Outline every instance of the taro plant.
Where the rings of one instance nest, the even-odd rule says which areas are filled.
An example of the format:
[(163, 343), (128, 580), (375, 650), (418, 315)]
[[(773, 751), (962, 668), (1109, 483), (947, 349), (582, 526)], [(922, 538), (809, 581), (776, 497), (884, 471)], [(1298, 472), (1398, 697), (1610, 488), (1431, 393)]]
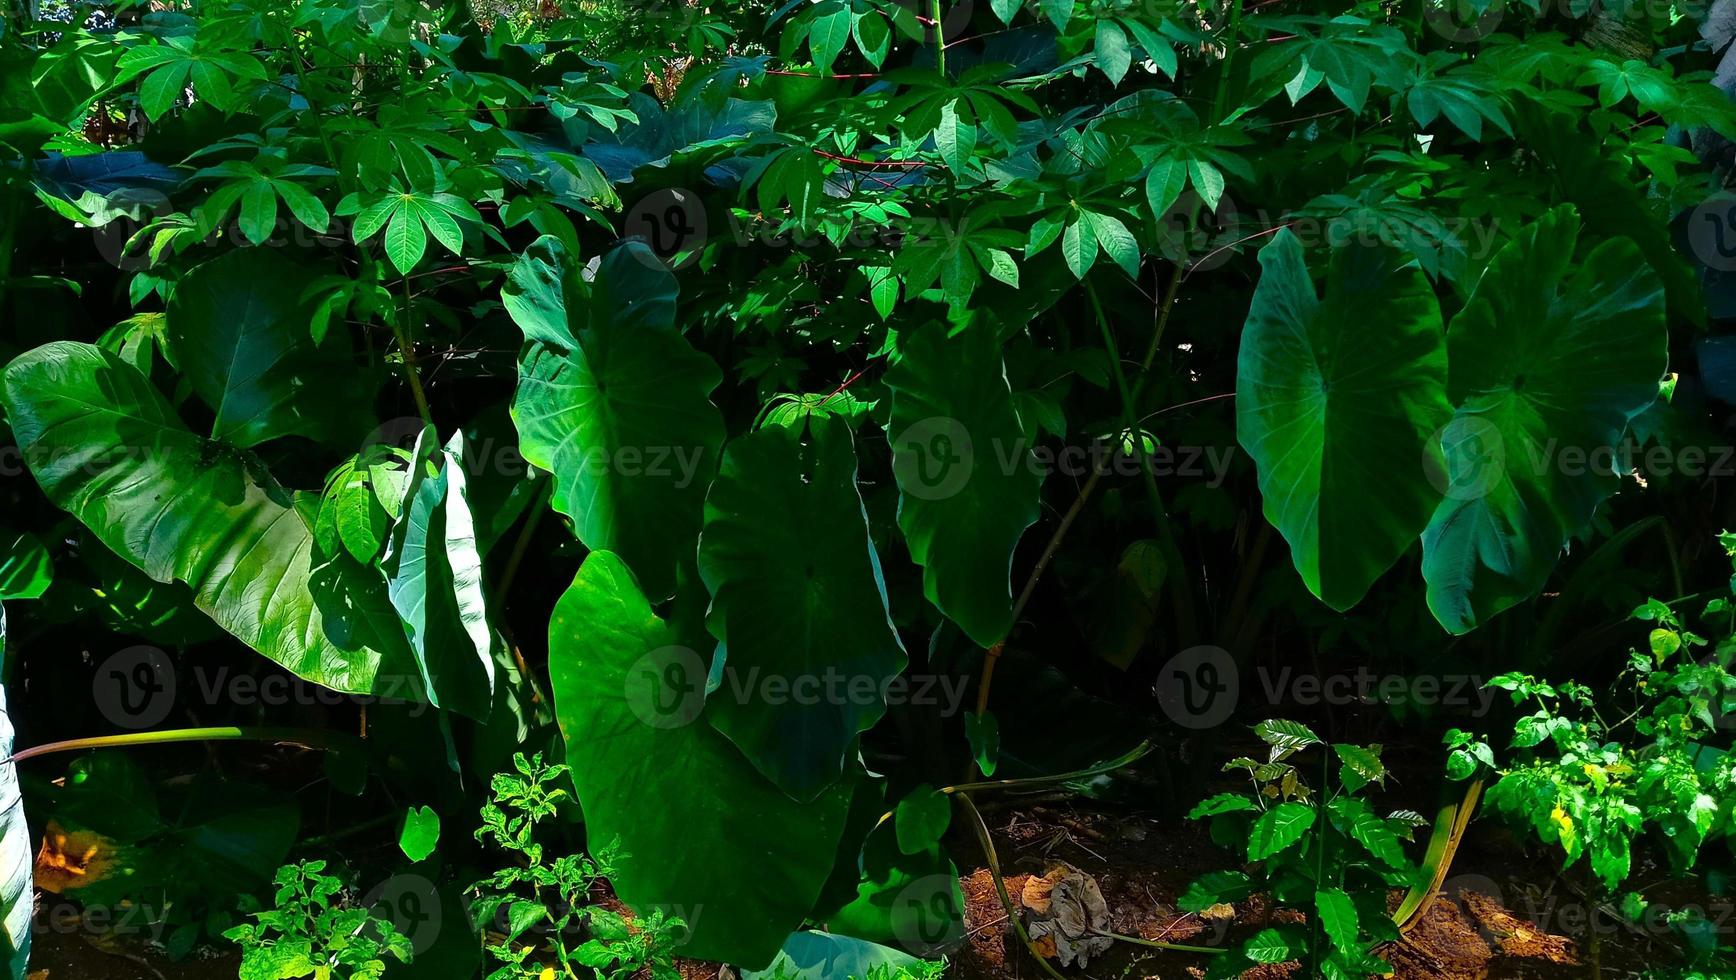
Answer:
[[(932, 3), (840, 0), (732, 7), (219, 0), (184, 7), (124, 0), (90, 11), (30, 3), (0, 29), (0, 394), (7, 466), (0, 596), (32, 619), (13, 677), (67, 668), (51, 633), (69, 623), (157, 643), (181, 665), (212, 658), (344, 696), (321, 721), (365, 739), (386, 764), (336, 773), (329, 791), (463, 800), (518, 753), (564, 759), (593, 863), (618, 838), (609, 881), (651, 934), (686, 919), (681, 954), (763, 968), (806, 922), (910, 946), (894, 884), (950, 876), (938, 840), (906, 852), (872, 836), (889, 784), (952, 786), (961, 770), (1027, 780), (1115, 754), (1142, 736), (1127, 725), (1088, 739), (1042, 737), (1003, 719), (1047, 717), (1039, 679), (1120, 696), (1175, 654), (1218, 639), (1244, 662), (1268, 627), (1345, 637), (1366, 652), (1504, 649), (1489, 634), (1545, 635), (1543, 595), (1584, 568), (1577, 540), (1611, 540), (1682, 500), (1684, 481), (1554, 464), (1559, 451), (1695, 444), (1708, 412), (1665, 399), (1671, 371), (1719, 397), (1697, 343), (1716, 325), (1717, 207), (1736, 111), (1713, 80), (1733, 19), (1684, 2), (1643, 9), (1612, 31), (1604, 4), (1518, 5), (1464, 27), (1429, 2)], [(1323, 969), (1364, 970), (1377, 923), (1356, 898), (1381, 865), (1363, 866), (1350, 786), (1276, 774), (1229, 821), (1309, 811), (1316, 831), (1256, 860), (1263, 876), (1322, 924), (1297, 947)], [(578, 891), (604, 869), (575, 858), (499, 884), (535, 923), (576, 925)], [(530, 824), (554, 825), (546, 772), (533, 766), (499, 808), (502, 847)], [(962, 692), (949, 708), (890, 697), (898, 684), (935, 681)], [(661, 940), (630, 956), (592, 949), (599, 970), (660, 959)], [(509, 928), (503, 970), (536, 959)], [(1320, 864), (1304, 895), (1291, 858), (1305, 850)], [(934, 906), (957, 927), (956, 879)], [(211, 713), (267, 714), (224, 701)]]
[(1269, 894), (1278, 907), (1302, 910), (1307, 924), (1275, 924), (1264, 927), (1212, 961), (1207, 977), (1235, 977), (1259, 965), (1301, 961), (1313, 976), (1341, 978), (1389, 974), (1392, 968), (1374, 953), (1376, 946), (1399, 939), (1398, 929), (1387, 911), (1388, 890), (1413, 885), (1420, 871), (1402, 847), (1424, 820), (1411, 811), (1397, 811), (1382, 817), (1362, 793), (1371, 786), (1384, 786), (1387, 774), (1379, 746), (1326, 742), (1301, 723), (1273, 718), (1253, 729), (1270, 749), (1265, 758), (1236, 758), (1224, 770), (1246, 773), (1248, 789), (1214, 795), (1192, 809), (1189, 819), (1209, 819), (1214, 842), (1246, 852), (1246, 869), (1209, 872), (1189, 885), (1177, 904), (1183, 912), (1198, 913), (1260, 893)]

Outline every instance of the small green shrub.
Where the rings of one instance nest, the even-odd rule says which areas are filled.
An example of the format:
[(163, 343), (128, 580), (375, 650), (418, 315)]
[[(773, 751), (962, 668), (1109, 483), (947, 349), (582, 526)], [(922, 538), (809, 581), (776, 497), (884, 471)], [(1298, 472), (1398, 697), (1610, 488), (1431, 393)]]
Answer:
[(490, 801), (481, 809), (483, 824), (475, 836), (511, 856), (514, 861), (474, 886), (480, 894), (470, 908), (477, 924), (492, 933), (485, 950), (500, 965), (488, 974), (488, 980), (534, 980), (550, 975), (544, 961), (552, 957), (566, 977), (594, 975), (602, 980), (622, 980), (647, 969), (654, 980), (676, 980), (679, 976), (672, 963), (674, 945), (687, 929), (683, 921), (654, 911), (632, 922), (592, 901), (592, 888), (608, 874), (616, 852), (613, 846), (600, 848), (595, 857), (579, 853), (550, 857), (536, 837), (539, 824), (557, 814), (561, 802), (570, 796), (562, 786), (568, 766), (544, 764), (540, 754), (528, 759), (521, 753), (514, 755), (515, 773), (498, 773), (492, 780)]
[[(1226, 764), (1226, 771), (1245, 771), (1250, 782), (1246, 792), (1217, 794), (1192, 809), (1189, 819), (1210, 819), (1213, 838), (1221, 845), (1245, 846), (1249, 870), (1213, 871), (1191, 883), (1178, 903), (1182, 911), (1196, 913), (1258, 893), (1268, 893), (1279, 906), (1304, 911), (1308, 925), (1276, 924), (1262, 929), (1211, 964), (1207, 978), (1235, 977), (1255, 965), (1305, 961), (1317, 977), (1341, 978), (1388, 974), (1391, 968), (1372, 951), (1377, 945), (1398, 939), (1397, 929), (1385, 910), (1388, 889), (1410, 885), (1419, 873), (1401, 846), (1423, 819), (1404, 810), (1381, 818), (1359, 794), (1371, 784), (1384, 784), (1386, 773), (1379, 745), (1328, 744), (1303, 724), (1269, 719), (1254, 728), (1271, 749), (1266, 759), (1238, 758)], [(1310, 786), (1296, 760), (1303, 755), (1318, 755), (1319, 786)]]
[(413, 956), (412, 945), (388, 919), (376, 917), (370, 909), (346, 902), (349, 893), (342, 878), (325, 874), (326, 861), (315, 860), (281, 867), (275, 877), (274, 908), (255, 914), (256, 924), (241, 924), (223, 934), (243, 947), (243, 958), (238, 975), (241, 980), (290, 980), (312, 976), (316, 980), (377, 980), (385, 973), (388, 955), (408, 964)]

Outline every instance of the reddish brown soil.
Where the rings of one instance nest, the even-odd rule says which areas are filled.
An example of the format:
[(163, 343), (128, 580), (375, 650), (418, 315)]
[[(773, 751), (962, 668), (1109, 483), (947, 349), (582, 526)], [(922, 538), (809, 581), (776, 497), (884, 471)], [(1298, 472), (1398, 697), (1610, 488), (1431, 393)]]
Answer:
[[(1192, 879), (1205, 871), (1234, 866), (1234, 857), (1213, 845), (1201, 827), (1097, 814), (1062, 804), (986, 814), (1014, 903), (1028, 877), (1063, 861), (1096, 877), (1110, 909), (1114, 933), (1202, 946), (1225, 945), (1264, 925), (1292, 918), (1293, 912), (1273, 912), (1261, 896), (1235, 905), (1233, 916), (1212, 921), (1177, 912), (1174, 902)], [(1403, 943), (1381, 950), (1401, 980), (1559, 980), (1594, 976), (1578, 896), (1557, 880), (1555, 868), (1544, 859), (1526, 856), (1499, 828), (1474, 827), (1449, 878), (1447, 890)], [(1044, 976), (1008, 926), (1006, 913), (986, 866), (963, 877), (969, 941), (953, 958), (959, 980), (1038, 980)], [(1120, 944), (1084, 969), (1063, 970), (1068, 975), (1121, 980), (1201, 976), (1209, 957)], [(1667, 941), (1619, 930), (1606, 923), (1596, 947), (1605, 976), (1616, 977), (1668, 955)], [(1269, 967), (1247, 974), (1248, 980), (1275, 980), (1303, 975), (1296, 967)]]

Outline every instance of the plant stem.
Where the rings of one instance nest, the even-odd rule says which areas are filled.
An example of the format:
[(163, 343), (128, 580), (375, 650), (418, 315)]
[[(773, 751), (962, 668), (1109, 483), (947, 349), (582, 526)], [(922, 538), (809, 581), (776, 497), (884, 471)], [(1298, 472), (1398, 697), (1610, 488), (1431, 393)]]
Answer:
[(403, 279), (404, 305), (401, 315), (402, 323), (397, 320), (388, 321), (399, 347), (405, 374), (420, 416), (426, 425), (433, 426), (432, 416), (417, 368), (413, 346), (409, 339), (409, 320), (412, 315), (413, 301), (408, 277)]
[(975, 792), (1040, 787), (1101, 774), (1127, 766), (1151, 752), (1153, 747), (1150, 742), (1142, 742), (1127, 754), (1112, 760), (1079, 770), (1054, 775), (962, 783), (941, 788), (938, 792), (950, 795), (964, 795)]
[(946, 74), (946, 68), (945, 39), (942, 19), (943, 15), (941, 0), (930, 0), (930, 14), (933, 24), (934, 38), (936, 50), (937, 72), (943, 78)]
[[(1014, 604), (1009, 631), (1016, 626), (1037, 584), (1084, 505), (1091, 496), (1102, 477), (1103, 470), (1094, 471), (1058, 524), (1026, 581)], [(989, 692), (995, 667), (1004, 646), (1004, 640), (990, 647), (986, 654), (978, 689), (975, 712), (979, 717), (986, 712)]]
[(62, 752), (188, 742), (245, 741), (290, 742), (316, 748), (329, 749), (354, 746), (359, 740), (345, 733), (315, 729), (264, 727), (211, 727), (147, 732), (83, 738), (46, 743), (14, 752), (10, 761), (16, 763), (39, 756)]
[[(1149, 459), (1143, 459), (1140, 469), (1147, 492), (1159, 543), (1169, 567), (1168, 582), (1173, 584), (1170, 590), (1173, 611), (1178, 631), (1184, 643), (1191, 642), (1197, 631), (1188, 580), (1183, 569), (1182, 557), (1176, 542)], [(1126, 432), (1123, 437), (1134, 441), (1136, 451), (1143, 452), (1143, 440), (1139, 437), (1138, 416), (1132, 393), (1122, 366), (1118, 347), (1099, 298), (1093, 285), (1086, 279), (1085, 289), (1103, 340), (1122, 402), (1122, 415)]]
[(1221, 955), (1230, 951), (1224, 948), (1200, 946), (1145, 939), (1115, 933), (1094, 930), (1094, 934), (1120, 941), (1152, 948), (1170, 951), (1209, 955)]
[(1240, 45), (1239, 30), (1243, 7), (1243, 0), (1232, 0), (1231, 14), (1227, 32), (1224, 57), (1221, 67), (1221, 72), (1214, 96), (1212, 119), (1214, 125), (1221, 123), (1223, 116), (1223, 105), (1236, 55)]
[(1177, 262), (1162, 302), (1152, 336), (1140, 365), (1139, 372), (1132, 389), (1133, 400), (1137, 403), (1149, 378), (1149, 370), (1159, 350), (1186, 269), (1182, 263)]
[(1054, 980), (1066, 980), (1038, 951), (1020, 919), (1006, 886), (988, 828), (977, 808), (967, 795), (960, 794), (955, 797), (971, 819), (971, 825), (983, 850), (990, 874), (1008, 920), (1020, 940), (1045, 974)]

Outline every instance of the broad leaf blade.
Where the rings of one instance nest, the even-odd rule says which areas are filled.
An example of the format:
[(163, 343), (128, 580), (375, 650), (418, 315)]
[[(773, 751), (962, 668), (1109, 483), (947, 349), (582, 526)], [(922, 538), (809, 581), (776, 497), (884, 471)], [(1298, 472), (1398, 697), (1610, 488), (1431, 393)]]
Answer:
[(884, 379), (893, 393), (890, 424), (894, 473), (900, 489), (898, 520), (914, 561), (923, 566), (924, 595), (985, 649), (1004, 639), (1012, 626), (1011, 562), (1018, 540), (1039, 515), (1041, 474), (1034, 463), (1012, 397), (995, 332), (981, 325), (949, 339), (943, 326), (934, 323), (904, 338), (903, 356)]
[(688, 919), (692, 932), (677, 954), (759, 968), (769, 963), (789, 933), (800, 925), (825, 883), (843, 826), (854, 779), (841, 780), (809, 804), (796, 803), (770, 783), (703, 716), (704, 664), (652, 610), (624, 562), (611, 552), (591, 552), (573, 582), (556, 605), (550, 627), (550, 675), (555, 705), (589, 837), (598, 843), (619, 839), (621, 850), (612, 883), (625, 902), (642, 913), (656, 906)]
[(144, 376), (111, 353), (85, 344), (58, 341), (24, 354), (6, 368), (1, 399), (25, 460), (49, 499), (85, 523), (103, 543), (159, 582), (180, 581), (192, 587), (195, 603), (229, 632), (299, 676), (346, 693), (396, 693), (411, 663), (379, 576), (343, 555), (315, 568), (311, 527), (316, 501), (293, 497), (259, 474), (231, 448), (190, 433)]
[(1580, 452), (1594, 461), (1599, 450), (1618, 446), (1629, 421), (1654, 401), (1667, 366), (1664, 286), (1633, 243), (1623, 238), (1603, 242), (1580, 262), (1573, 261), (1581, 223), (1571, 206), (1548, 212), (1495, 255), (1449, 333), (1450, 395), (1459, 407), (1443, 437), (1446, 447), (1445, 494), (1423, 536), (1423, 568), (1431, 611), (1448, 631), (1462, 633), (1540, 590), (1568, 540), (1588, 526), (1598, 505), (1619, 487), (1619, 479), (1593, 465), (1572, 465), (1565, 452)]
[(489, 716), (494, 686), (493, 637), (481, 584), (482, 563), (476, 547), (474, 523), (466, 493), (462, 435), (457, 433), (442, 451), (418, 441), (402, 506), (403, 516), (394, 530), (391, 552), (384, 564), (391, 601), (402, 618), (406, 635), (420, 672), (423, 689), (431, 704), (483, 720)]
[(313, 276), (267, 249), (241, 249), (194, 268), (176, 286), (167, 310), (168, 335), (194, 390), (216, 415), (211, 437), (245, 449), (274, 438), (293, 435), (336, 440), (354, 435), (364, 402), (357, 395), (372, 389), (356, 375), (334, 336), (324, 347), (314, 345), (308, 330), (314, 307), (302, 297)]
[[(591, 549), (618, 551), (632, 566), (649, 594), (662, 599), (674, 591), (676, 563), (690, 556), (699, 530), (704, 496), (724, 436), (723, 418), (708, 396), (722, 378), (715, 364), (672, 328), (676, 282), (666, 271), (646, 269), (641, 252), (621, 247), (605, 257), (593, 283), (582, 283), (570, 265), (564, 292), (550, 287), (520, 293), (513, 314), (531, 340), (521, 355), (519, 384), (512, 411), (525, 459), (556, 477), (551, 506), (572, 519), (577, 536)], [(519, 282), (546, 282), (548, 255), (565, 255), (558, 243), (546, 238), (518, 265)], [(558, 337), (557, 312), (548, 305), (559, 294), (562, 304), (584, 300), (585, 306), (565, 309), (575, 346), (566, 348), (533, 339)], [(646, 289), (629, 301), (628, 291)]]
[[(12, 980), (24, 980), (29, 957), (34, 894), (32, 884), (33, 849), (25, 817), (16, 764), (13, 760), (15, 732), (9, 716), (4, 688), (0, 688), (0, 958), (6, 963), (6, 975)], [(4, 607), (0, 605), (0, 660), (5, 654), (7, 625)]]
[(885, 714), (885, 685), (903, 669), (908, 659), (890, 620), (885, 588), (856, 483), (856, 459), (847, 423), (831, 416), (811, 416), (806, 427), (770, 426), (731, 442), (705, 505), (705, 524), (699, 547), (699, 572), (713, 598), (707, 626), (718, 639), (724, 682), (710, 698), (710, 719), (770, 778), (797, 799), (810, 799), (838, 780), (855, 738)]
[(1336, 610), (1350, 609), (1413, 542), (1428, 522), (1438, 494), (1431, 481), (1429, 464), (1440, 457), (1435, 435), (1452, 413), (1445, 394), (1447, 362), (1438, 306), (1427, 281), (1416, 268), (1395, 269), (1391, 253), (1351, 246), (1334, 252), (1324, 300), (1317, 296), (1306, 266), (1300, 241), (1285, 229), (1260, 254), (1262, 270), (1240, 346), (1236, 400), (1238, 440), (1255, 462), (1266, 517), (1290, 543), (1294, 564), (1311, 591)]

